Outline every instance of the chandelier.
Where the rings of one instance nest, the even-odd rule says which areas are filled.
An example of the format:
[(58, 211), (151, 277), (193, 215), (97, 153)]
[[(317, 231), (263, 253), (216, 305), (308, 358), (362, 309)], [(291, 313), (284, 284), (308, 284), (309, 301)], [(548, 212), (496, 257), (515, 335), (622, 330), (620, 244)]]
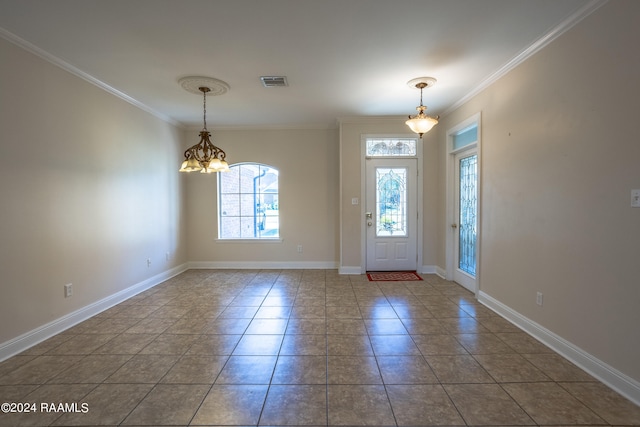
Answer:
[(410, 128), (414, 132), (419, 134), (420, 138), (438, 123), (439, 116), (433, 117), (428, 116), (424, 113), (427, 107), (423, 105), (423, 101), (422, 97), (423, 93), (423, 89), (433, 86), (436, 82), (436, 79), (431, 77), (420, 77), (409, 81), (407, 85), (420, 89), (420, 105), (416, 109), (419, 113), (414, 116), (409, 116), (409, 119), (405, 122)]
[[(229, 171), (229, 167), (225, 159), (227, 154), (220, 148), (214, 145), (210, 140), (211, 134), (207, 129), (206, 122), (206, 99), (207, 93), (212, 92), (210, 87), (198, 84), (208, 80), (205, 78), (185, 78), (180, 81), (183, 87), (192, 93), (196, 93), (193, 86), (194, 82), (197, 86), (197, 90), (203, 94), (203, 129), (199, 132), (200, 142), (187, 149), (184, 153), (185, 158), (179, 171), (182, 172), (196, 172), (207, 173), (224, 172)], [(224, 83), (214, 79), (210, 79), (218, 83), (216, 95), (224, 93), (228, 90), (228, 86)]]

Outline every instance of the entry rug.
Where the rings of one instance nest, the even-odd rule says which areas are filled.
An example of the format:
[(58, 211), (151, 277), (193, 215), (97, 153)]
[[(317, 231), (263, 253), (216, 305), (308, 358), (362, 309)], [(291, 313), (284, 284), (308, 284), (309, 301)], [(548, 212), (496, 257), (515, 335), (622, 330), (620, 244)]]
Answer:
[(371, 272), (367, 274), (369, 281), (419, 281), (424, 280), (415, 272), (405, 271), (403, 272)]

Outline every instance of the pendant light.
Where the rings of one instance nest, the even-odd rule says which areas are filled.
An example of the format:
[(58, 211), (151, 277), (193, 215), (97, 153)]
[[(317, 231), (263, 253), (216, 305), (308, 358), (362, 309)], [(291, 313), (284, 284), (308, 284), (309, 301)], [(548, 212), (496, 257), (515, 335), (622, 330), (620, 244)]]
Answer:
[(416, 109), (419, 113), (414, 116), (409, 116), (409, 119), (405, 122), (410, 128), (414, 132), (419, 134), (420, 138), (438, 123), (439, 116), (433, 117), (428, 116), (424, 113), (427, 107), (423, 105), (423, 89), (433, 86), (436, 82), (436, 79), (431, 77), (421, 77), (408, 81), (407, 85), (413, 88), (414, 87), (420, 89), (420, 105)]
[(220, 148), (214, 145), (210, 140), (211, 134), (207, 129), (206, 122), (206, 97), (208, 93), (212, 92), (212, 87), (204, 84), (208, 83), (213, 84), (215, 90), (214, 94), (217, 95), (224, 93), (229, 89), (227, 84), (218, 80), (199, 77), (189, 77), (180, 80), (181, 85), (187, 90), (196, 94), (194, 86), (197, 86), (197, 90), (203, 95), (203, 129), (199, 132), (200, 141), (196, 144), (186, 150), (184, 154), (185, 158), (179, 171), (184, 172), (214, 173), (229, 171), (229, 167), (226, 161), (226, 153)]

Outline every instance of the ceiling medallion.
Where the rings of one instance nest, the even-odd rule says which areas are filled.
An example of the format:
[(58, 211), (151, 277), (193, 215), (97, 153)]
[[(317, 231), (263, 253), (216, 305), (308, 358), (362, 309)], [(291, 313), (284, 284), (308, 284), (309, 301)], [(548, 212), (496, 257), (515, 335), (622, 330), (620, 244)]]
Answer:
[(226, 82), (213, 78), (201, 76), (188, 76), (182, 78), (178, 81), (182, 88), (191, 93), (199, 95), (202, 95), (201, 87), (205, 87), (210, 88), (206, 95), (213, 96), (222, 95), (229, 91), (230, 87)]
[(437, 81), (435, 78), (431, 77), (420, 77), (411, 80), (407, 82), (407, 84), (410, 88), (415, 89), (420, 89), (420, 86), (424, 87), (422, 88), (427, 88), (431, 87), (435, 85)]

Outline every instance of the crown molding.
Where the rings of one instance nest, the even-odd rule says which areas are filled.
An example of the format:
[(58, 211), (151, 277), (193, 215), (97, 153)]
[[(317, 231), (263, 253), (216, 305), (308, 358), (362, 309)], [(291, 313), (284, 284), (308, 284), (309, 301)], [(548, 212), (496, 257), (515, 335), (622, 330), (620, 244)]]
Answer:
[(608, 2), (610, 0), (591, 0), (540, 38), (527, 48), (522, 51), (516, 56), (480, 83), (477, 87), (455, 103), (442, 113), (442, 115), (448, 115), (460, 107), (504, 76), (512, 70), (549, 44), (591, 14)]
[(172, 125), (182, 128), (182, 124), (168, 116), (153, 109), (139, 101), (107, 84), (61, 59), (10, 32), (0, 27), (0, 37), (52, 64), (88, 82), (113, 95), (138, 108)]

